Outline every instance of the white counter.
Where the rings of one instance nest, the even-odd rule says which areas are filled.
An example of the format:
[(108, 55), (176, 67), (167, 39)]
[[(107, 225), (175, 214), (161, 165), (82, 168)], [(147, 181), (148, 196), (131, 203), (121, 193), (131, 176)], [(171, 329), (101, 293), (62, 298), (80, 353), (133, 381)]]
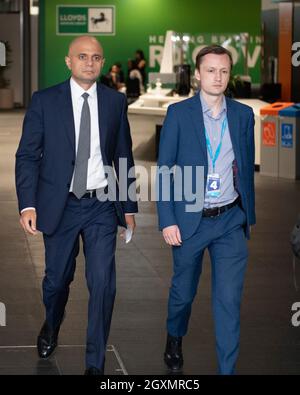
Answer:
[[(162, 125), (165, 116), (167, 111), (167, 108), (170, 104), (187, 99), (189, 97), (177, 96), (166, 96), (171, 90), (162, 90), (162, 94), (158, 95), (146, 93), (146, 94), (140, 96), (138, 100), (128, 106), (129, 121), (134, 123), (134, 117), (138, 116), (138, 118), (143, 117), (145, 124), (153, 126), (149, 128), (155, 133), (155, 125)], [(269, 104), (269, 103), (256, 99), (234, 99), (239, 102), (248, 105), (253, 109), (255, 117), (255, 164), (258, 165), (260, 164), (261, 126), (260, 117), (260, 109)]]

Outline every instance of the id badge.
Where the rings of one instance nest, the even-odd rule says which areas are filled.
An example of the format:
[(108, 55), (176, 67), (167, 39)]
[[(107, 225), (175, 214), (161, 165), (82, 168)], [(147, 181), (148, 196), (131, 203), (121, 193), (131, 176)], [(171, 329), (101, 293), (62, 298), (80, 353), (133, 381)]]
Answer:
[(207, 196), (216, 198), (220, 196), (221, 191), (220, 190), (220, 175), (216, 173), (212, 173), (214, 174), (209, 174), (207, 178)]

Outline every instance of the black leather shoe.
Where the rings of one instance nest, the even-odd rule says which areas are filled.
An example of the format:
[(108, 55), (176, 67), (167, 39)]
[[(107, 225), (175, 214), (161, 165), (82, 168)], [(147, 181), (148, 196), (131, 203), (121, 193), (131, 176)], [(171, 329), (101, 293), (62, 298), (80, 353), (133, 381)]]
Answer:
[(53, 352), (55, 349), (57, 345), (57, 341), (59, 329), (59, 326), (56, 330), (52, 330), (48, 325), (46, 321), (45, 321), (42, 327), (38, 337), (37, 340), (37, 345), (38, 353), (39, 357), (45, 359), (49, 357)]
[(99, 369), (94, 367), (89, 367), (91, 368), (86, 369), (84, 375), (102, 375), (104, 374), (102, 370)]
[(166, 349), (164, 355), (164, 360), (168, 368), (173, 372), (181, 372), (183, 365), (182, 344), (182, 337), (174, 337), (168, 334), (167, 338)]

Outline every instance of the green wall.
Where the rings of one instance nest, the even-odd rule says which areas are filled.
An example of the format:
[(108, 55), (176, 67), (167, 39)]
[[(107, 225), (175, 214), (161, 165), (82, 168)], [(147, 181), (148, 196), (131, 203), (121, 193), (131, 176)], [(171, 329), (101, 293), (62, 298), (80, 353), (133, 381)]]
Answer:
[[(257, 46), (260, 47), (258, 42), (255, 43), (255, 37), (260, 37), (261, 31), (260, 16), (261, 12), (261, 0), (242, 1), (238, 0), (88, 0), (85, 4), (84, 0), (40, 0), (39, 35), (39, 48), (40, 52), (39, 61), (39, 88), (50, 86), (66, 79), (69, 75), (64, 63), (64, 57), (67, 52), (68, 45), (74, 36), (56, 34), (56, 5), (116, 5), (116, 34), (112, 36), (97, 36), (103, 45), (106, 60), (105, 73), (109, 66), (116, 61), (121, 61), (125, 72), (128, 59), (133, 57), (135, 50), (139, 48), (143, 49), (148, 60), (148, 71), (158, 71), (159, 66), (158, 62), (150, 67), (149, 45), (164, 45), (158, 42), (168, 29), (183, 33), (188, 33), (197, 37), (202, 33), (207, 39), (212, 33), (217, 34), (247, 32), (254, 38), (254, 42), (250, 45), (250, 57)], [(258, 83), (260, 79), (260, 60), (259, 49), (257, 48), (255, 66), (248, 69), (254, 82)], [(242, 73), (241, 62), (234, 69), (234, 73)], [(152, 43), (148, 43), (151, 36)]]

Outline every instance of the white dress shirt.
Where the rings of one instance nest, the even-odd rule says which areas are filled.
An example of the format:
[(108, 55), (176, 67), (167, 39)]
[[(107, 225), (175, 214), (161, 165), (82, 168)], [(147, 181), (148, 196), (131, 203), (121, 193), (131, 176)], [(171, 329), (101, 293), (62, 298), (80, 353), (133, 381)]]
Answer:
[[(76, 152), (77, 154), (79, 136), (81, 113), (84, 100), (82, 96), (83, 93), (89, 93), (88, 101), (91, 118), (91, 138), (90, 157), (88, 163), (87, 190), (93, 190), (107, 186), (107, 180), (105, 175), (102, 157), (100, 147), (100, 140), (98, 116), (98, 109), (97, 88), (96, 81), (86, 92), (82, 87), (77, 84), (72, 77), (70, 81), (72, 102), (74, 119), (75, 133), (75, 142)], [(72, 192), (74, 175), (73, 173), (70, 189)]]

